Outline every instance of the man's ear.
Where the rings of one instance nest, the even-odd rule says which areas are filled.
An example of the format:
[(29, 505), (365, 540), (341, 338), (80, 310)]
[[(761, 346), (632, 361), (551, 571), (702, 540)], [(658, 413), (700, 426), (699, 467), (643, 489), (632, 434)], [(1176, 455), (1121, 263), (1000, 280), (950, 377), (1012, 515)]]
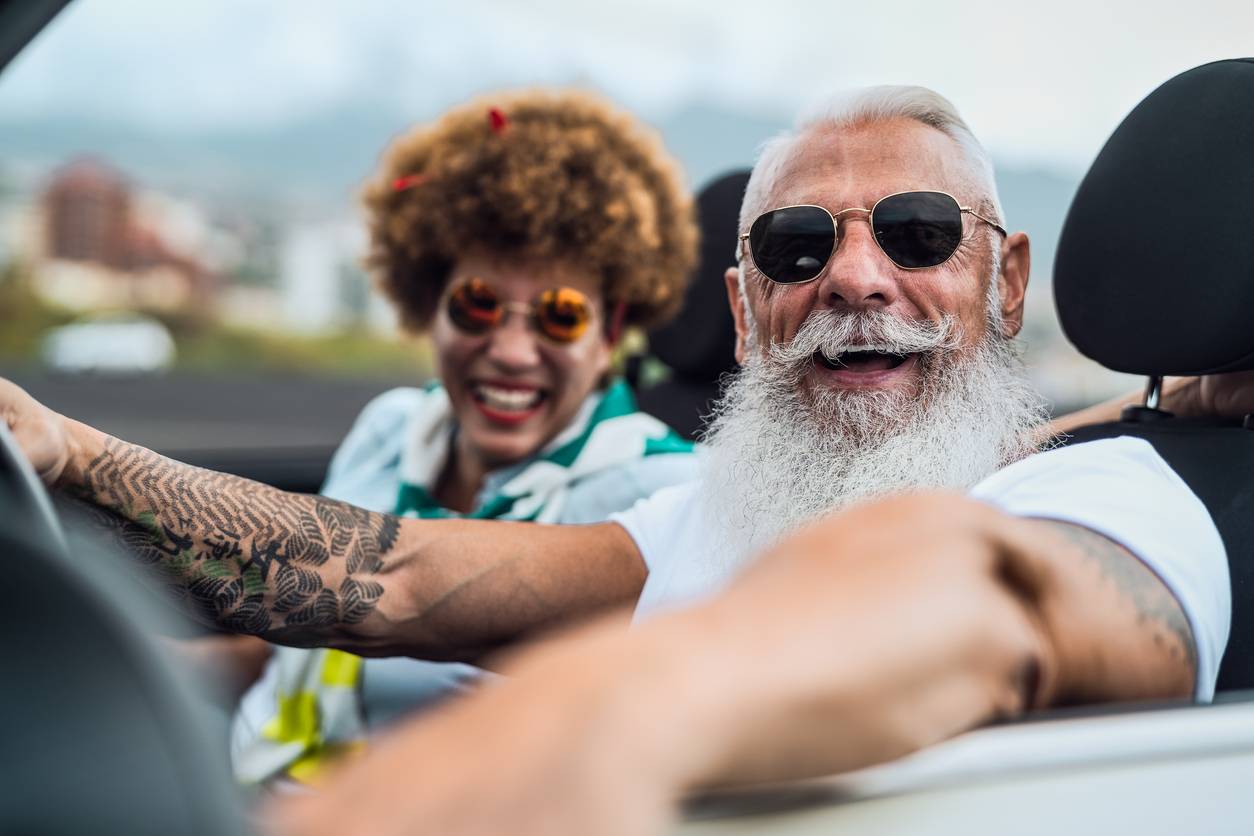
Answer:
[(1002, 314), (1004, 335), (1010, 337), (1017, 335), (1022, 327), (1024, 302), (1030, 269), (1030, 245), (1028, 237), (1025, 232), (1017, 232), (1008, 236), (1002, 244), (1000, 273), (997, 277)]
[(733, 317), (736, 335), (735, 357), (738, 363), (743, 364), (745, 355), (745, 349), (747, 334), (746, 325), (747, 319), (744, 307), (744, 300), (740, 293), (739, 286), (739, 270), (735, 267), (729, 267), (725, 272), (724, 276), (729, 306)]

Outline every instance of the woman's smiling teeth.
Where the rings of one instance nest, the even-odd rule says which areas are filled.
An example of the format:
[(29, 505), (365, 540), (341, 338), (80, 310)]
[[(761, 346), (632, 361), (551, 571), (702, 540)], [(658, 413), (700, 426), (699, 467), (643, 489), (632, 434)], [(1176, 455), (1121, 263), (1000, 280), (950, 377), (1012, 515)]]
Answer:
[(491, 409), (502, 412), (526, 412), (538, 406), (545, 396), (542, 389), (493, 386), (489, 384), (477, 383), (471, 389), (474, 398)]

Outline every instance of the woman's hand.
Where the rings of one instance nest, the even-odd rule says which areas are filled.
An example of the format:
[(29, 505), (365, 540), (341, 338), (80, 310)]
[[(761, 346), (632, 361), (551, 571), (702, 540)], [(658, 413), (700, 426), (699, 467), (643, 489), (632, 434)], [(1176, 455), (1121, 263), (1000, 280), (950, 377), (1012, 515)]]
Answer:
[(224, 706), (233, 707), (243, 695), (261, 676), (272, 653), (272, 646), (267, 642), (254, 636), (217, 634), (184, 639), (164, 637), (163, 645), (168, 653), (181, 661), (204, 680), (205, 684), (222, 698)]
[[(1212, 375), (1169, 378), (1163, 383), (1161, 409), (1184, 418), (1217, 418), (1239, 419), (1254, 412), (1254, 370)], [(1144, 396), (1143, 390), (1136, 390), (1096, 405), (1058, 417), (1035, 432), (1031, 440), (1034, 445), (1047, 443), (1050, 439), (1070, 433), (1083, 426), (1118, 421), (1125, 407), (1142, 405)]]
[(1184, 417), (1213, 417), (1240, 418), (1254, 412), (1254, 371), (1241, 371), (1180, 379), (1173, 389), (1169, 387), (1165, 394), (1164, 408)]
[(39, 477), (48, 487), (53, 487), (64, 473), (72, 455), (72, 441), (67, 419), (39, 403), (19, 387), (0, 377), (0, 414)]

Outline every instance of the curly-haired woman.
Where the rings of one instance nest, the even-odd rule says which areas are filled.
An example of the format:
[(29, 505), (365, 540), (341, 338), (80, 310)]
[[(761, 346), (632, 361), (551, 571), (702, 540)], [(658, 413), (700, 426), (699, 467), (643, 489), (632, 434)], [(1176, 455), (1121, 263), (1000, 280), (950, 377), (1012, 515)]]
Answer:
[[(628, 387), (611, 375), (611, 353), (626, 326), (657, 324), (676, 310), (695, 260), (697, 230), (678, 168), (651, 131), (598, 97), (582, 92), (528, 91), (474, 100), (396, 139), (364, 193), (372, 244), (367, 262), (408, 330), (431, 334), (440, 382), (386, 393), (367, 406), (332, 462), (324, 493), (369, 508), (422, 517), (452, 515), (565, 523), (595, 522), (664, 486), (691, 478), (695, 469), (689, 446), (661, 423), (637, 410)], [(338, 651), (279, 648), (236, 716), (231, 743), (238, 776), (249, 782), (285, 775), (304, 780), (332, 754), (361, 745), (370, 730), (472, 682), (480, 673), (466, 666), (404, 659), (366, 660)]]

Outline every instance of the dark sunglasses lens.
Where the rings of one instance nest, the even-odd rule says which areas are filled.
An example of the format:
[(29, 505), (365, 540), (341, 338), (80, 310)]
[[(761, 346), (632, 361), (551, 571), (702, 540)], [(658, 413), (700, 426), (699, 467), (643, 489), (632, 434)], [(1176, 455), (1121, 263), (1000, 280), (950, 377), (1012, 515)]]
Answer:
[(447, 313), (452, 323), (463, 331), (475, 334), (485, 333), (498, 323), (502, 315), (502, 307), (494, 290), (481, 279), (472, 278), (459, 285), (450, 293), (447, 304)]
[(962, 239), (962, 220), (960, 208), (955, 199), (946, 194), (934, 192), (910, 192), (886, 197), (875, 206), (871, 221), (879, 245), (894, 262), (903, 268), (921, 268), (939, 265), (948, 259), (957, 249)]
[(563, 287), (551, 289), (543, 292), (536, 301), (534, 314), (537, 328), (543, 334), (556, 342), (567, 343), (576, 341), (585, 333), (592, 318), (592, 308), (587, 296), (578, 290)]
[(819, 276), (832, 253), (835, 243), (835, 229), (830, 215), (822, 208), (811, 206), (797, 206), (778, 209), (766, 213), (757, 218), (750, 229), (749, 242), (754, 265), (766, 277), (778, 283), (794, 283), (808, 281)]

